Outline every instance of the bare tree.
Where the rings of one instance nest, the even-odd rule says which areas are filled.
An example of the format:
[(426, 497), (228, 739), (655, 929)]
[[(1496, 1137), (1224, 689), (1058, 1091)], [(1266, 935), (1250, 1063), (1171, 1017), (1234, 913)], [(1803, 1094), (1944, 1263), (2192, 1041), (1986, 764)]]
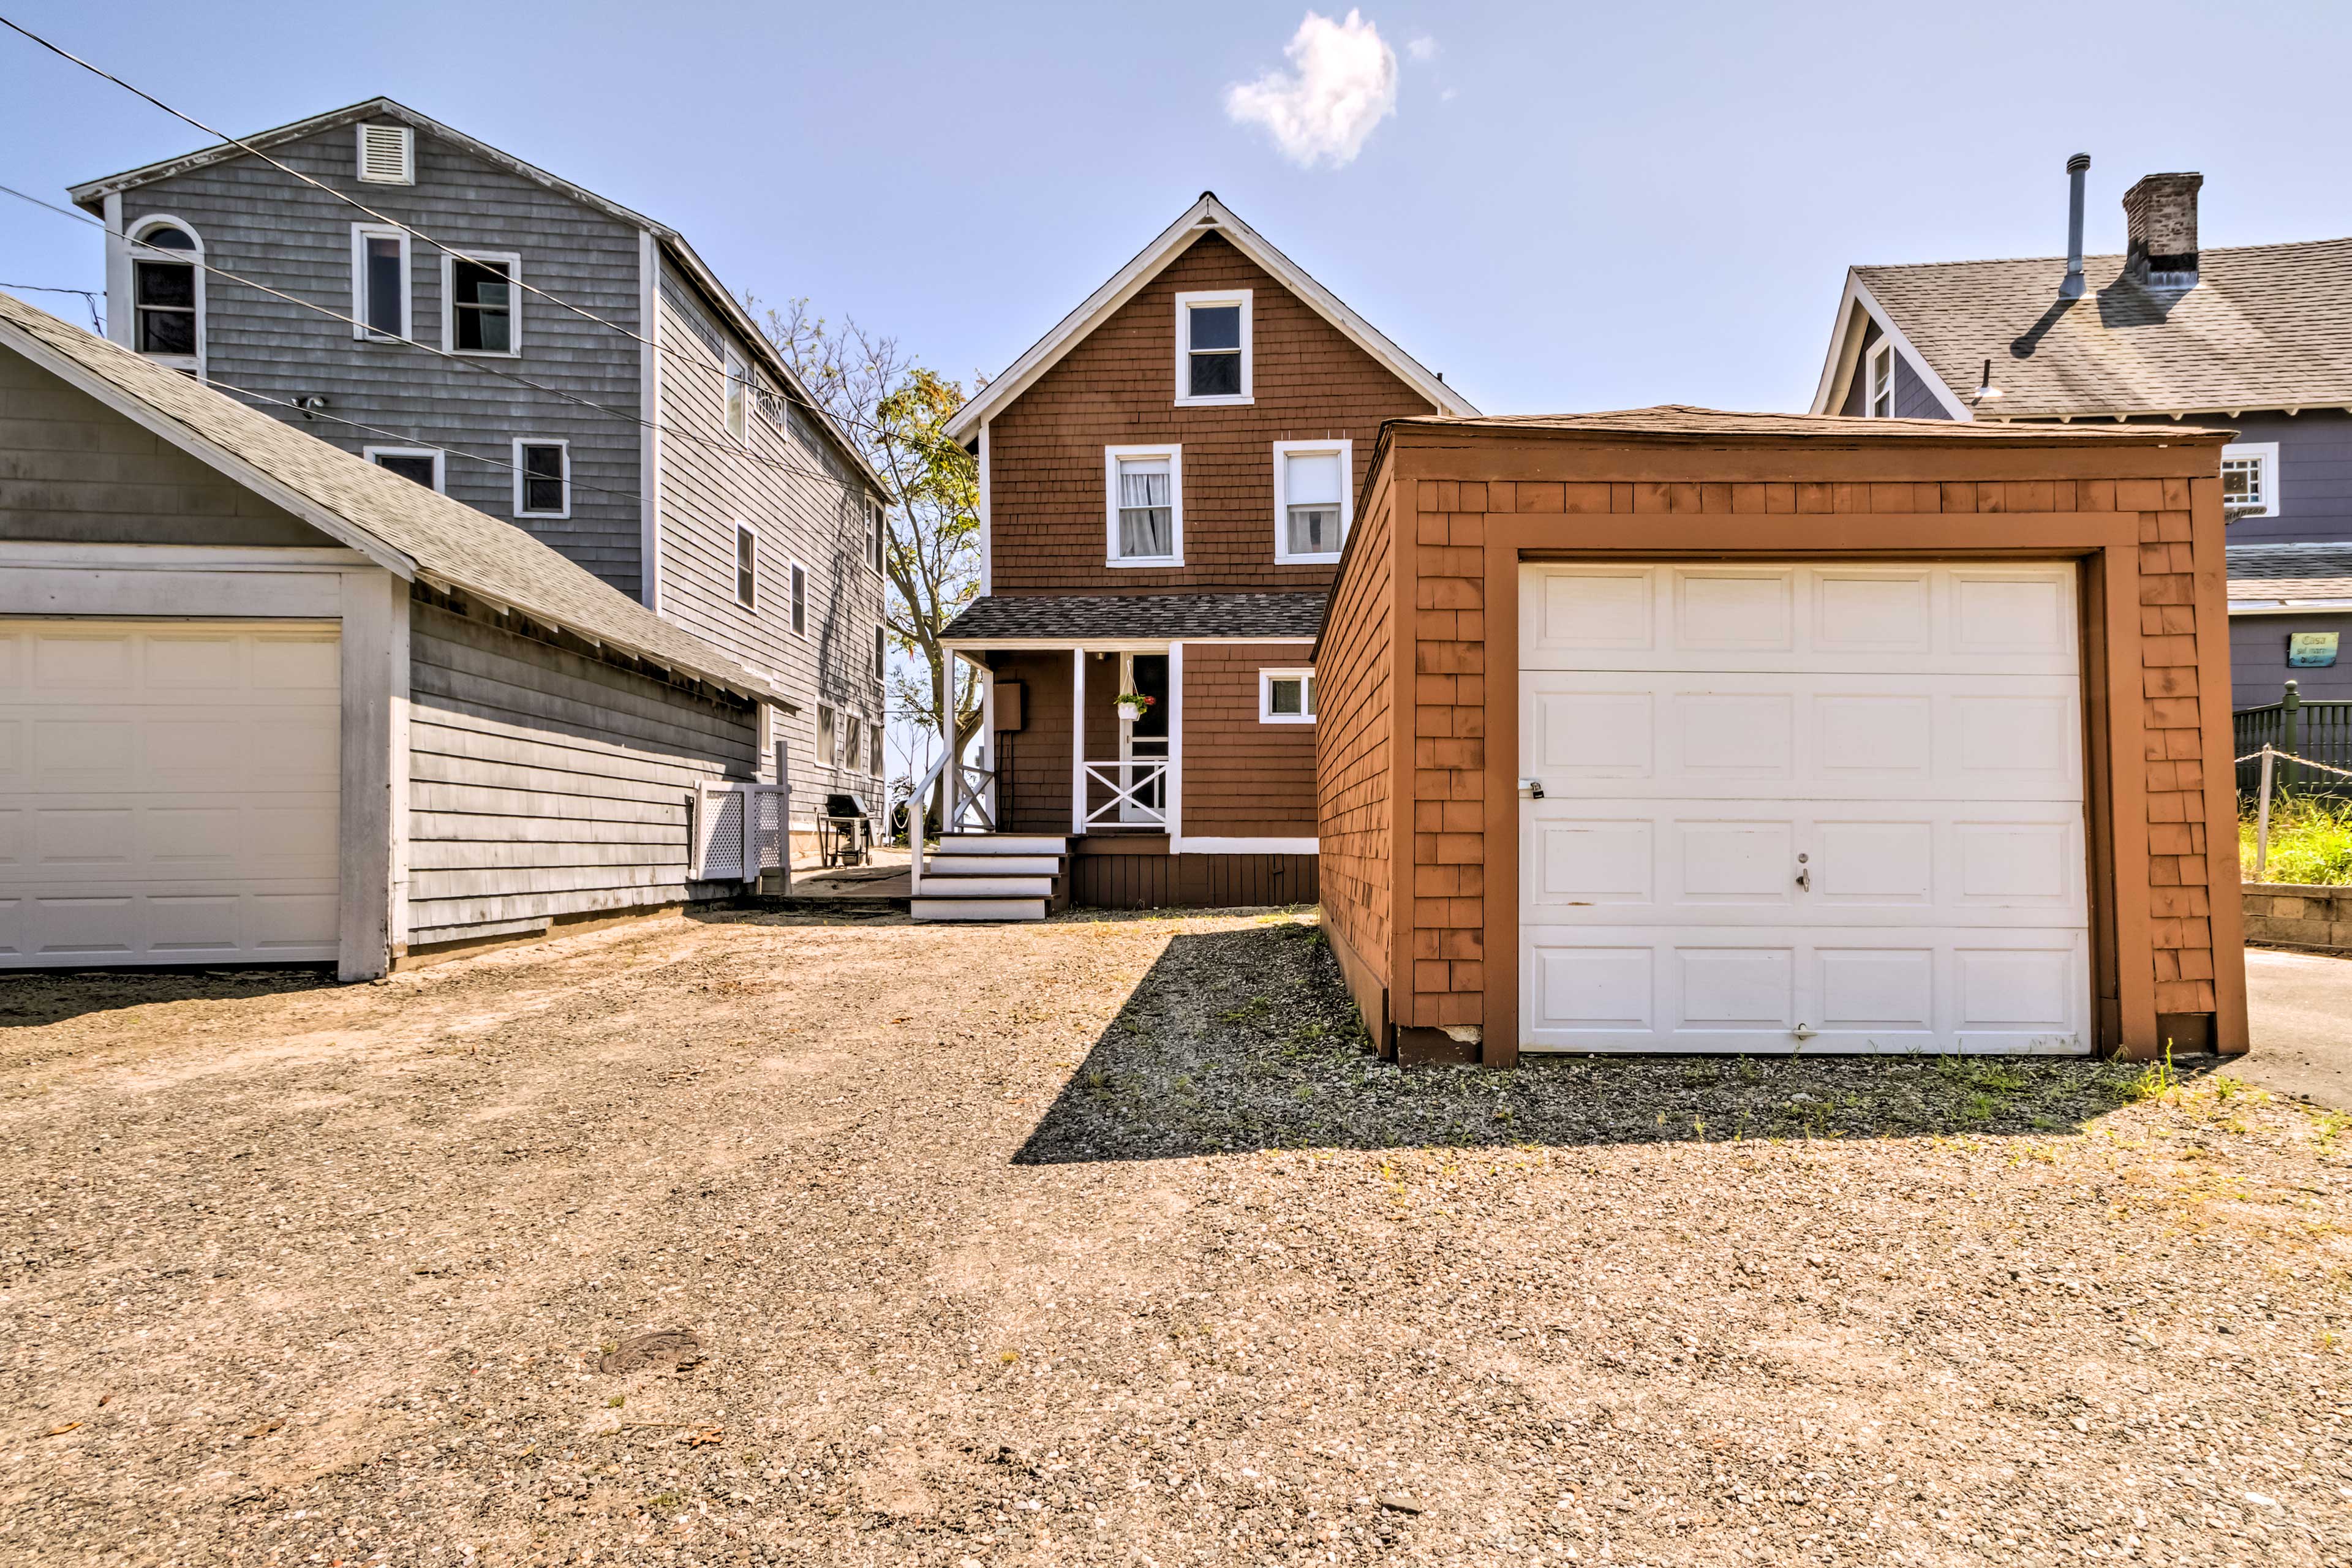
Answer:
[[(858, 447), (890, 490), (885, 573), (893, 593), (886, 596), (886, 626), (891, 646), (918, 659), (918, 671), (892, 670), (886, 697), (891, 710), (940, 736), (944, 714), (954, 714), (955, 754), (961, 757), (982, 723), (978, 683), (956, 679), (956, 661), (938, 640), (949, 622), (978, 593), (980, 575), (977, 463), (945, 430), (946, 420), (965, 399), (964, 387), (923, 365), (893, 337), (874, 335), (846, 318), (836, 326), (812, 312), (805, 298), (764, 312), (749, 294), (742, 302), (814, 399)], [(932, 822), (942, 821), (944, 776), (941, 797), (930, 805)]]

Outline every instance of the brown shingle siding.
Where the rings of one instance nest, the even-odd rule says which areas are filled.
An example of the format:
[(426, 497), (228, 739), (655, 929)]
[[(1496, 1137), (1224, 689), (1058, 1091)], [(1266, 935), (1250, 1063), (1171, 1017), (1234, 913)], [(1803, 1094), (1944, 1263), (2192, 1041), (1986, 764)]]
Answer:
[[(1317, 796), (1320, 824), (1320, 877), (1325, 924), (1369, 1026), (1379, 1031), (1384, 1023), (1391, 973), (1391, 912), (1394, 897), (1393, 650), (1391, 556), (1394, 543), (1393, 490), (1383, 486), (1370, 498), (1350, 548), (1359, 563), (1333, 602), (1316, 658), (1318, 720), (1314, 729)], [(1456, 890), (1452, 868), (1444, 876), (1445, 895)], [(1414, 893), (1438, 890), (1416, 885)]]
[(1261, 722), (1259, 713), (1259, 674), (1262, 669), (1306, 668), (1311, 648), (1300, 643), (1204, 643), (1185, 645), (1183, 661), (1181, 830), (1189, 837), (1310, 837), (1316, 834), (1315, 725)]

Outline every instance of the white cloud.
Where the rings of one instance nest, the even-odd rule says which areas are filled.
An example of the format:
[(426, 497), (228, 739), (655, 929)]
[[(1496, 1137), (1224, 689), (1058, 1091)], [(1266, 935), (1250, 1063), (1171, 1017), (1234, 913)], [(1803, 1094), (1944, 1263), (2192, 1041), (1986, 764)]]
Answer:
[(1373, 26), (1353, 9), (1339, 22), (1309, 11), (1285, 51), (1292, 68), (1270, 71), (1255, 81), (1228, 89), (1226, 110), (1235, 123), (1264, 125), (1286, 157), (1305, 168), (1325, 162), (1335, 167), (1352, 162), (1379, 121), (1395, 112), (1398, 68), (1396, 56)]
[(1425, 34), (1412, 38), (1407, 44), (1407, 53), (1410, 58), (1418, 63), (1425, 63), (1434, 58), (1438, 52), (1438, 44), (1434, 38)]

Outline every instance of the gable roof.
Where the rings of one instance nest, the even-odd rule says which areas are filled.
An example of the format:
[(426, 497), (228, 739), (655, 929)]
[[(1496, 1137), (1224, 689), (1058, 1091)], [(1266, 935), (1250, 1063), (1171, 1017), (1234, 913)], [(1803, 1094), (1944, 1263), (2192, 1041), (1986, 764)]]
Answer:
[(245, 145), (224, 142), (68, 187), (69, 199), (86, 210), (102, 216), (106, 196), (250, 155), (364, 121), (396, 120), (434, 139), (451, 143), (490, 164), (624, 224), (650, 233), (761, 363), (822, 426), (832, 443), (878, 496), (888, 497), (888, 488), (828, 413), (814, 398), (749, 315), (678, 231), (386, 97), (377, 97), (241, 138)]
[(995, 379), (960, 407), (947, 423), (948, 434), (958, 442), (971, 443), (983, 423), (1022, 394), (1059, 360), (1206, 233), (1216, 232), (1385, 368), (1442, 411), (1457, 416), (1475, 416), (1476, 407), (1376, 329), (1232, 213), (1212, 192), (1204, 192), (1188, 210)]
[(748, 672), (723, 652), (673, 626), (521, 530), (359, 458), (107, 340), (0, 292), (0, 344), (399, 576), (457, 589), (739, 692), (797, 710), (797, 704)]
[(2053, 258), (1853, 268), (1814, 406), (1819, 413), (1842, 405), (1853, 371), (1853, 311), (1864, 309), (1903, 342), (1915, 365), (1948, 405), (1973, 393), (1989, 356), (2000, 401), (1974, 409), (1975, 417), (2005, 419), (2196, 413), (2352, 405), (2352, 238), (2202, 250), (2197, 286), (2184, 290), (2148, 289), (2123, 275), (2123, 256), (2085, 257), (2085, 277), (2110, 280), (2072, 301), (2057, 298), (2065, 260)]

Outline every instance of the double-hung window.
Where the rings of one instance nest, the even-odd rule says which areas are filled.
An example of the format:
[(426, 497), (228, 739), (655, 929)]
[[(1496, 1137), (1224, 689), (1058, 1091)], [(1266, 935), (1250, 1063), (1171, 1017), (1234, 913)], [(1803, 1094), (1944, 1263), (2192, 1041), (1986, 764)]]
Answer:
[(519, 256), (470, 253), (463, 258), (443, 254), (444, 343), (451, 351), (459, 353), (511, 356), (519, 353)]
[(2225, 517), (2231, 521), (2251, 518), (2266, 518), (2279, 516), (2278, 442), (2232, 443), (2222, 449), (2221, 465)]
[(887, 627), (878, 626), (875, 628), (874, 646), (874, 676), (878, 681), (887, 676)]
[(828, 705), (819, 705), (816, 711), (816, 745), (817, 760), (820, 765), (830, 767), (837, 765), (836, 747), (838, 735), (835, 710)]
[(1315, 717), (1314, 675), (1311, 668), (1261, 669), (1261, 723), (1313, 723)]
[(204, 289), (200, 264), (203, 247), (191, 228), (175, 219), (148, 219), (131, 232), (131, 247), (134, 317), (134, 345), (139, 352), (186, 371), (200, 369), (204, 332)]
[(1865, 355), (1865, 416), (1876, 418), (1893, 417), (1894, 414), (1894, 363), (1893, 342), (1883, 338)]
[(724, 421), (727, 431), (736, 441), (748, 443), (749, 436), (748, 412), (751, 395), (751, 372), (747, 362), (730, 346), (726, 353), (724, 374)]
[(513, 444), (513, 467), (515, 470), (514, 512), (516, 516), (560, 519), (569, 517), (569, 471), (568, 443), (561, 440), (541, 440), (518, 437)]
[(887, 528), (887, 510), (881, 502), (873, 501), (869, 503), (870, 546), (872, 563), (877, 572), (886, 572)]
[(1349, 440), (1303, 441), (1275, 442), (1276, 559), (1280, 562), (1328, 562), (1337, 560), (1351, 512), (1352, 444)]
[(356, 223), (352, 226), (353, 263), (353, 336), (360, 339), (411, 338), (409, 272), (409, 237), (404, 229)]
[(1251, 290), (1216, 292), (1193, 291), (1176, 294), (1176, 405), (1233, 405), (1251, 403), (1254, 391), (1254, 363)]
[(796, 561), (788, 566), (790, 628), (796, 635), (805, 635), (807, 627), (807, 577), (804, 568)]
[(735, 543), (736, 569), (736, 598), (745, 607), (756, 608), (758, 597), (757, 578), (757, 532), (750, 524), (739, 523), (736, 528)]
[(1116, 566), (1181, 566), (1181, 447), (1114, 447), (1106, 448), (1108, 563)]

